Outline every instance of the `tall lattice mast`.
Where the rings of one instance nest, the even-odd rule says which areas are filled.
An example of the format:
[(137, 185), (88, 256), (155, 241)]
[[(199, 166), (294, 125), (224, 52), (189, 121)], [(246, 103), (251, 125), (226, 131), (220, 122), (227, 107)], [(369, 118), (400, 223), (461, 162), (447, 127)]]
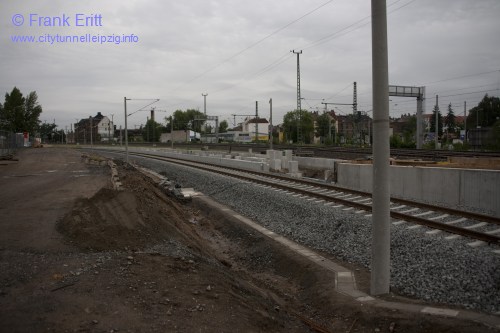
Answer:
[(300, 77), (300, 66), (299, 55), (302, 54), (302, 50), (298, 51), (293, 50), (290, 52), (292, 52), (297, 55), (297, 109), (298, 113), (297, 130), (297, 143), (301, 143), (303, 142), (302, 137), (302, 117), (301, 102), (301, 98)]

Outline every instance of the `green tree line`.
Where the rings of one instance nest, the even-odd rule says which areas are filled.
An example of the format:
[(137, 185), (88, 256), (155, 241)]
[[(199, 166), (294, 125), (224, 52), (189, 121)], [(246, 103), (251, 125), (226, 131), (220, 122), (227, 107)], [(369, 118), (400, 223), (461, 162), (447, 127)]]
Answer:
[(42, 112), (42, 107), (38, 102), (38, 97), (35, 91), (30, 92), (25, 98), (17, 87), (14, 87), (11, 93), (6, 93), (5, 100), (3, 104), (0, 103), (0, 129), (16, 133), (23, 132), (27, 132), (33, 135), (40, 130), (40, 122), (39, 118)]

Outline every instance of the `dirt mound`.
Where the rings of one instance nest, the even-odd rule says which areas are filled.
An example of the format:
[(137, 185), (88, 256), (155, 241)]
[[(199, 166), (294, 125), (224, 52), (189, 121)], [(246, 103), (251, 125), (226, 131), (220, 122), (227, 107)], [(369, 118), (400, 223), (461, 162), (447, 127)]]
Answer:
[[(31, 175), (43, 170), (56, 170), (63, 165), (67, 166), (66, 172), (47, 172), (51, 178), (37, 177), (3, 178), (4, 206), (0, 237), (0, 332), (297, 332), (353, 332), (362, 333), (385, 332), (482, 332), (491, 331), (482, 325), (453, 318), (432, 317), (367, 305), (335, 292), (335, 276), (322, 268), (245, 225), (231, 214), (198, 200), (181, 204), (162, 193), (149, 178), (116, 160), (123, 192), (101, 187), (110, 186), (107, 167), (85, 165), (81, 160), (80, 151), (58, 149), (25, 150), (24, 156), (30, 158), (30, 164), (19, 164), (2, 175), (13, 173)], [(62, 235), (54, 231), (54, 220), (64, 215), (58, 223), (58, 230), (65, 235), (64, 240), (84, 249), (84, 251), (60, 244)], [(39, 200), (25, 200), (26, 193), (45, 193)], [(84, 170), (92, 177), (73, 177)], [(75, 200), (78, 196), (90, 198)]]
[[(137, 250), (173, 240), (188, 241), (194, 247), (198, 248), (197, 244), (193, 242), (194, 236), (188, 222), (190, 218), (177, 203), (162, 195), (156, 187), (144, 176), (136, 172), (127, 171), (122, 169), (122, 178), (126, 178), (126, 184), (123, 191), (117, 191), (106, 188), (102, 189), (92, 197), (88, 199), (79, 199), (74, 206), (70, 213), (66, 214), (57, 224), (57, 230), (68, 238), (72, 244), (84, 249), (101, 251), (126, 249)], [(158, 205), (158, 199), (162, 200), (166, 204)]]

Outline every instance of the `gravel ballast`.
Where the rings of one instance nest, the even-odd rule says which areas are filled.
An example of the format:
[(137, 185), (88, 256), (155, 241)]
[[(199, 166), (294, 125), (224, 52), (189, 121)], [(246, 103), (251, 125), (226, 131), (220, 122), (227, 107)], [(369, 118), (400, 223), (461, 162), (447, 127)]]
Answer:
[[(207, 172), (177, 165), (142, 159), (130, 158), (138, 164), (162, 174), (186, 187), (192, 187), (273, 231), (302, 244), (331, 254), (340, 260), (369, 268), (371, 257), (371, 218), (351, 211), (346, 211), (296, 197), (253, 184)], [(464, 238), (449, 240), (443, 238), (449, 234), (443, 233), (432, 235), (425, 234), (426, 228), (408, 229), (409, 224), (391, 225), (391, 290), (401, 294), (436, 303), (461, 306), (496, 314), (500, 311), (500, 256), (491, 251), (495, 249), (490, 246), (471, 247), (467, 245), (472, 240)]]

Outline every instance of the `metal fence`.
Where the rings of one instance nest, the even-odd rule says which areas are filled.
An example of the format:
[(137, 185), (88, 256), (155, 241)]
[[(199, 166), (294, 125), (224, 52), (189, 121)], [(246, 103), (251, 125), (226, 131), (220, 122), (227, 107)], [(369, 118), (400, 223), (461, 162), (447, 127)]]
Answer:
[(24, 146), (24, 137), (22, 133), (14, 133), (0, 130), (0, 158), (4, 158), (14, 154), (16, 150)]

